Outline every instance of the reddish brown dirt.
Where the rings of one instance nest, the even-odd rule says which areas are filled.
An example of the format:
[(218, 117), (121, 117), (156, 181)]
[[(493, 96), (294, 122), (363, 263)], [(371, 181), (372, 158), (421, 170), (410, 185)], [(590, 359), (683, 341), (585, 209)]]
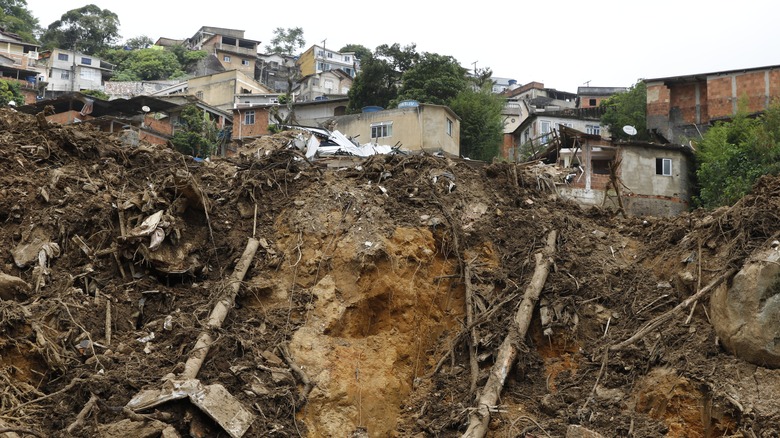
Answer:
[[(147, 145), (127, 149), (117, 138), (85, 126), (42, 126), (35, 118), (0, 109), (0, 239), (3, 243), (0, 290), (0, 429), (24, 429), (42, 436), (160, 436), (165, 426), (182, 436), (227, 436), (218, 425), (187, 401), (168, 402), (139, 416), (122, 408), (138, 391), (161, 387), (164, 375), (179, 373), (246, 243), (253, 234), (262, 241), (237, 298), (198, 376), (204, 384), (220, 383), (256, 418), (245, 436), (347, 436), (364, 429), (370, 437), (461, 436), (476, 399), (471, 387), (470, 351), (478, 362), (477, 389), (482, 388), (534, 268), (533, 257), (550, 229), (559, 231), (553, 266), (521, 351), (491, 418), (488, 436), (564, 436), (569, 425), (580, 425), (606, 436), (659, 437), (778, 436), (780, 372), (745, 363), (721, 350), (701, 304), (686, 325), (684, 314), (603, 361), (605, 348), (624, 340), (729, 267), (738, 267), (751, 252), (775, 237), (780, 219), (780, 179), (765, 178), (735, 207), (672, 218), (619, 218), (606, 211), (586, 210), (558, 199), (523, 166), (478, 163), (423, 155), (375, 157), (338, 168), (308, 162), (284, 146), (290, 134), (260, 140), (237, 157), (198, 163), (167, 148)], [(161, 249), (151, 250), (149, 236), (129, 237), (156, 211), (163, 211)], [(470, 291), (477, 344), (470, 348), (465, 302)], [(96, 400), (92, 409), (82, 411), (90, 398)]]

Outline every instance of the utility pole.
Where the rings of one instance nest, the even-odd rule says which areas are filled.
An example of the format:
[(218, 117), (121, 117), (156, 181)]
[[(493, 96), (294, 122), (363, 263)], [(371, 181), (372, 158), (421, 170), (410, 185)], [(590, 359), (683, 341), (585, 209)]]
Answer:
[(476, 78), (477, 74), (477, 62), (479, 61), (475, 61), (471, 64), (474, 66), (474, 75)]

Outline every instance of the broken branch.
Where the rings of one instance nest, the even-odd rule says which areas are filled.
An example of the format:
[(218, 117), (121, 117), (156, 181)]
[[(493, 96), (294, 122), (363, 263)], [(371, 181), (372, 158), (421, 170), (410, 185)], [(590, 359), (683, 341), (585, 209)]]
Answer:
[(723, 281), (734, 275), (738, 271), (733, 268), (727, 271), (716, 278), (703, 288), (696, 293), (685, 300), (672, 309), (650, 321), (633, 335), (629, 338), (619, 343), (609, 347), (609, 351), (618, 351), (632, 344), (660, 326), (704, 296), (717, 286)]
[(529, 327), (533, 311), (546, 281), (552, 262), (557, 236), (557, 231), (553, 230), (548, 234), (546, 247), (542, 251), (535, 254), (536, 267), (531, 280), (525, 291), (523, 299), (514, 317), (514, 323), (510, 327), (509, 332), (500, 347), (498, 353), (496, 361), (490, 372), (488, 380), (479, 398), (477, 407), (469, 415), (469, 426), (461, 438), (480, 438), (486, 436), (490, 415), (490, 409), (496, 405), (505, 381), (517, 355), (517, 344), (523, 340)]

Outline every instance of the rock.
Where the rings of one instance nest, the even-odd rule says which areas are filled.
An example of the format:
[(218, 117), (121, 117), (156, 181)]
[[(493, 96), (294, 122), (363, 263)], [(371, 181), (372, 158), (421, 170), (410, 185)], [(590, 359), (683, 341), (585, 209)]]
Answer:
[(144, 421), (139, 422), (126, 419), (118, 422), (105, 425), (99, 425), (98, 430), (101, 437), (108, 438), (124, 438), (128, 437), (147, 438), (154, 438), (159, 437), (162, 432), (167, 426), (166, 424), (158, 421), (154, 421), (150, 422)]
[(603, 435), (596, 432), (590, 430), (582, 426), (578, 425), (569, 425), (565, 437), (568, 438), (603, 438)]
[(780, 318), (780, 252), (774, 249), (765, 249), (757, 252), (747, 261), (733, 279), (730, 287), (724, 282), (713, 293), (710, 303), (712, 322), (716, 332), (725, 348), (734, 355), (748, 362), (761, 366), (775, 368), (780, 367), (780, 327), (777, 323)]
[(0, 300), (13, 300), (17, 299), (22, 300), (26, 299), (31, 290), (31, 286), (21, 278), (2, 273), (0, 273)]

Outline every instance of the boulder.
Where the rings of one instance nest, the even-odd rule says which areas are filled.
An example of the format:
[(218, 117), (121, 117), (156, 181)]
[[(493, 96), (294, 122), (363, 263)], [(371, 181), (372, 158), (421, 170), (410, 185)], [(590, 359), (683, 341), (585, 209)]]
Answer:
[(710, 303), (712, 323), (723, 346), (730, 352), (741, 359), (760, 366), (775, 368), (780, 367), (780, 324), (776, 323), (780, 320), (780, 251), (774, 248), (758, 250), (745, 263), (742, 268), (735, 276), (731, 284), (723, 283), (713, 293)]

